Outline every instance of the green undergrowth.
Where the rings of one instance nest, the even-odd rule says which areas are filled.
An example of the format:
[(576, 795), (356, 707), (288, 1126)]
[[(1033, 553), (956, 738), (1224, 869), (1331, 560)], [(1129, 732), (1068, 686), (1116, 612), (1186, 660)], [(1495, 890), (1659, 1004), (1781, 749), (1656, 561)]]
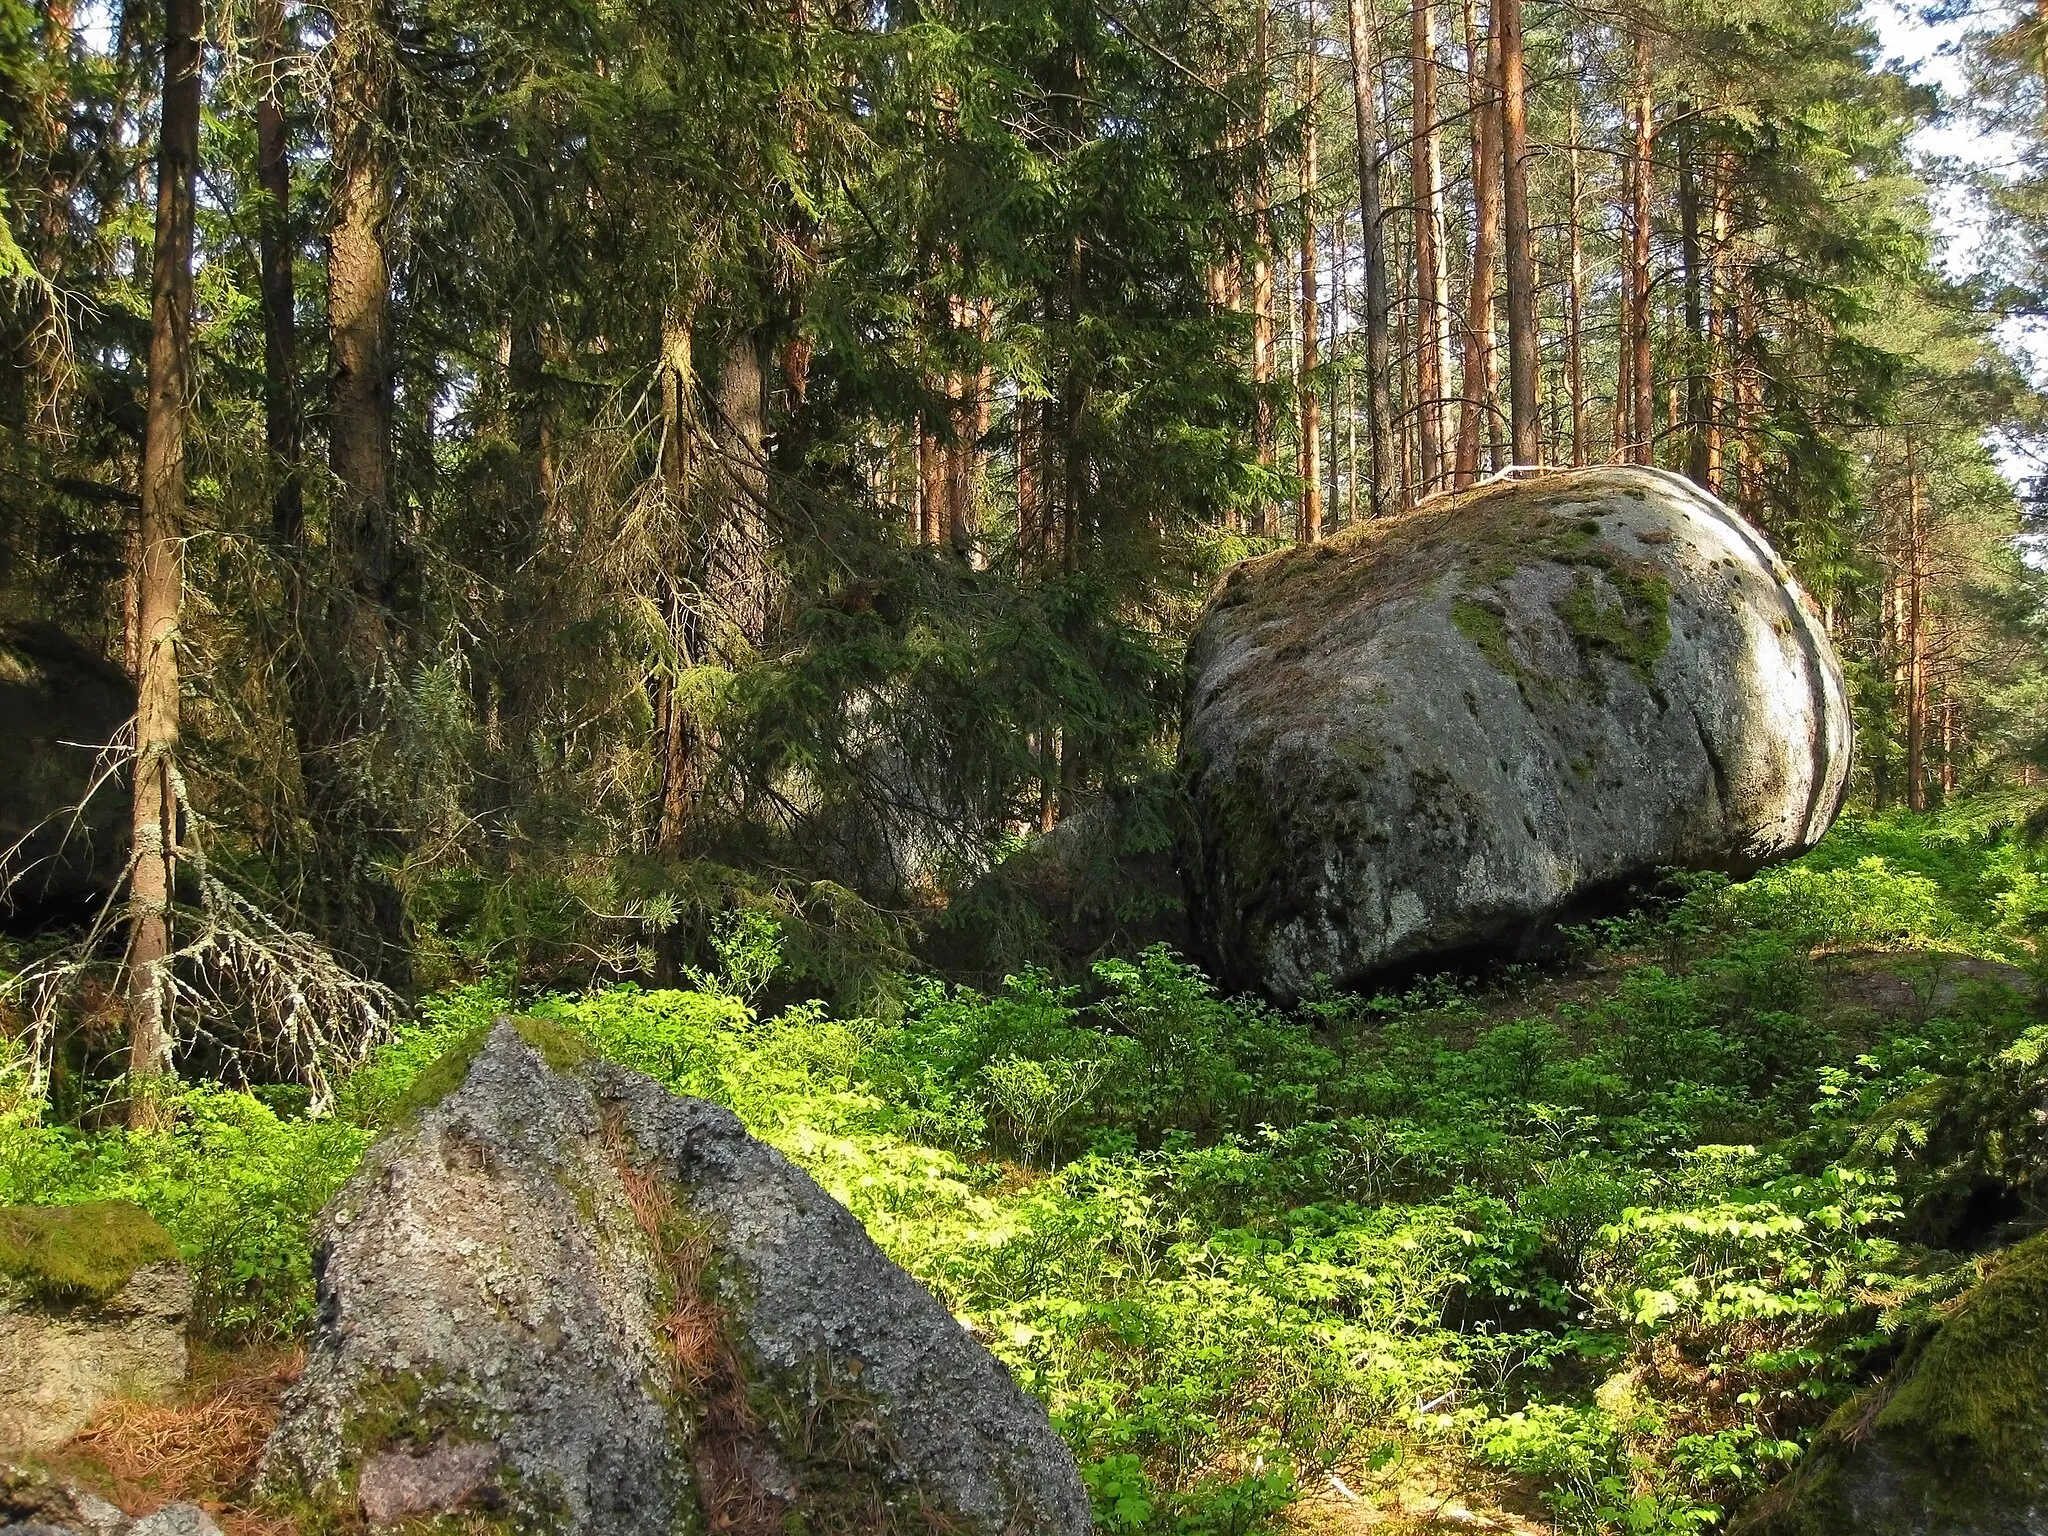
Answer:
[[(1845, 821), (1814, 855), (1742, 883), (1699, 879), (1656, 908), (1586, 930), (1571, 965), (1486, 986), (1444, 979), (1385, 997), (1318, 996), (1293, 1013), (1219, 996), (1198, 972), (1163, 949), (1096, 965), (1085, 988), (1025, 970), (990, 993), (907, 977), (891, 1018), (840, 1018), (813, 1004), (762, 1017), (745, 1000), (760, 976), (516, 1000), (563, 1058), (588, 1050), (720, 1103), (805, 1167), (1043, 1399), (1080, 1459), (1104, 1533), (1243, 1536), (1334, 1473), (1367, 1500), (1429, 1473), (1522, 1489), (1564, 1531), (1701, 1531), (1778, 1475), (1976, 1273), (1971, 1256), (2012, 1236), (1989, 1216), (1931, 1245), (1915, 1240), (1914, 1218), (1952, 1177), (1926, 1124), (1898, 1107), (1966, 1089), (2006, 1113), (2041, 1090), (2045, 1034), (2028, 971), (2047, 902), (2037, 857), (1964, 809), (1946, 816)], [(27, 1204), (128, 1197), (155, 1214), (199, 1268), (206, 1327), (229, 1337), (294, 1335), (310, 1313), (307, 1225), (374, 1135), (454, 1073), (464, 1043), (516, 1002), (487, 981), (428, 999), (414, 1026), (352, 1073), (330, 1118), (309, 1121), (220, 1088), (186, 1089), (171, 1131), (132, 1135), (47, 1124), (24, 1098), (0, 1128), (0, 1200)]]

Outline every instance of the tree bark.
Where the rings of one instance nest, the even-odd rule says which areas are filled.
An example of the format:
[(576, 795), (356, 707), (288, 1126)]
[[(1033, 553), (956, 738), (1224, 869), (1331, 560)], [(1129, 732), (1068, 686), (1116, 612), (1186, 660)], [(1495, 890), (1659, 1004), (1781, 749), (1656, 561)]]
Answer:
[[(662, 429), (660, 476), (669, 519), (678, 535), (664, 554), (662, 609), (672, 655), (665, 659), (656, 712), (661, 779), (655, 851), (671, 862), (683, 858), (700, 780), (699, 730), (680, 686), (681, 674), (702, 660), (701, 549), (693, 524), (694, 412), (691, 316), (679, 303), (668, 308), (663, 317), (659, 371)], [(658, 935), (655, 949), (655, 981), (662, 986), (676, 986), (682, 975), (679, 936), (672, 928)]]
[(1417, 316), (1416, 499), (1442, 487), (1449, 479), (1445, 448), (1445, 397), (1449, 373), (1450, 327), (1436, 53), (1436, 0), (1412, 0), (1411, 39), (1414, 136), (1411, 159), (1412, 198), (1415, 206), (1415, 260)]
[(185, 501), (185, 429), (190, 404), (195, 176), (199, 144), (203, 10), (200, 0), (166, 0), (164, 66), (151, 289), (152, 297), (140, 514), (138, 600), (139, 680), (133, 791), (133, 860), (129, 899), (129, 1123), (140, 1128), (159, 1123), (161, 1108), (148, 1086), (171, 1069), (167, 978), (161, 973), (171, 953), (171, 915), (179, 814), (180, 642)]
[(1944, 682), (1940, 708), (1942, 747), (1940, 779), (1944, 802), (1954, 795), (1957, 781), (1956, 758), (1959, 736), (1955, 699)]
[(1739, 290), (1732, 317), (1730, 343), (1733, 353), (1736, 437), (1738, 454), (1736, 500), (1739, 509), (1752, 521), (1768, 530), (1763, 504), (1763, 463), (1759, 445), (1762, 420), (1763, 394), (1756, 359), (1750, 355), (1757, 343), (1754, 299)]
[(1569, 117), (1566, 330), (1566, 360), (1570, 410), (1571, 463), (1581, 467), (1589, 462), (1589, 441), (1584, 366), (1584, 272), (1582, 218), (1582, 179), (1576, 75), (1574, 75)]
[(255, 7), (255, 48), (262, 89), (256, 110), (257, 176), (264, 198), (258, 229), (259, 280), (265, 335), (265, 436), (276, 485), (272, 500), (272, 528), (282, 542), (297, 542), (303, 526), (303, 491), (291, 209), (291, 168), (279, 80), (288, 45), (283, 0), (257, 0)]
[[(1277, 429), (1274, 395), (1276, 356), (1274, 257), (1271, 174), (1266, 161), (1272, 130), (1271, 109), (1270, 0), (1257, 0), (1254, 59), (1259, 160), (1253, 192), (1254, 206), (1253, 322), (1254, 446), (1259, 465), (1270, 470), (1277, 462)], [(1253, 528), (1259, 537), (1270, 539), (1278, 538), (1277, 508), (1262, 491)]]
[(1724, 387), (1733, 316), (1726, 302), (1725, 257), (1728, 235), (1730, 183), (1732, 176), (1732, 155), (1725, 149), (1716, 156), (1713, 173), (1711, 242), (1707, 254), (1707, 409), (1705, 466), (1708, 489), (1717, 495), (1723, 494), (1725, 481), (1723, 432), (1726, 409)]
[(1697, 125), (1689, 128), (1679, 146), (1679, 200), (1686, 382), (1685, 393), (1686, 473), (1702, 489), (1712, 490), (1709, 442), (1710, 417), (1706, 367), (1708, 354), (1706, 272), (1701, 240), (1697, 160)]
[(1618, 276), (1616, 312), (1616, 375), (1610, 427), (1610, 461), (1618, 463), (1630, 462), (1634, 437), (1635, 369), (1633, 308), (1634, 300), (1628, 222), (1633, 207), (1636, 164), (1632, 153), (1621, 157), (1618, 193), (1620, 228), (1617, 254)]
[(1650, 42), (1646, 31), (1638, 31), (1633, 47), (1637, 95), (1635, 100), (1630, 254), (1627, 275), (1630, 292), (1629, 316), (1632, 333), (1628, 339), (1633, 397), (1631, 408), (1632, 439), (1630, 461), (1646, 465), (1654, 462), (1654, 382), (1651, 346), (1651, 200), (1653, 182), (1654, 122), (1650, 82)]
[(1020, 391), (1015, 408), (1017, 533), (1020, 547), (1020, 564), (1027, 574), (1036, 573), (1044, 563), (1046, 538), (1042, 524), (1041, 455), (1041, 407), (1037, 398)]
[(973, 305), (958, 299), (952, 301), (956, 331), (972, 330), (978, 346), (975, 368), (952, 375), (952, 439), (949, 452), (948, 497), (948, 537), (955, 554), (973, 564), (979, 561), (982, 444), (988, 433), (990, 417), (989, 396), (990, 371), (986, 359), (993, 323), (992, 307), (985, 300)]
[(1927, 810), (1925, 754), (1927, 687), (1927, 630), (1924, 597), (1925, 576), (1923, 491), (1914, 447), (1909, 440), (1907, 455), (1908, 508), (1906, 593), (1907, 707), (1907, 734), (1906, 775), (1909, 808), (1917, 812)]
[(1501, 218), (1499, 179), (1499, 117), (1494, 54), (1478, 27), (1471, 1), (1467, 0), (1467, 49), (1474, 128), (1474, 179), (1475, 223), (1463, 341), (1462, 380), (1455, 485), (1468, 486), (1477, 478), (1482, 443), (1497, 433), (1490, 432), (1493, 407), (1495, 268)]
[(330, 544), (350, 606), (340, 639), (351, 651), (360, 674), (370, 674), (385, 659), (398, 564), (391, 484), (394, 365), (391, 330), (388, 225), (393, 211), (394, 175), (389, 143), (389, 41), (382, 0), (345, 0), (335, 5), (331, 162), (332, 200), (328, 271), (330, 467), (337, 483), (330, 510)]
[(1306, 34), (1301, 73), (1301, 106), (1304, 118), (1300, 163), (1301, 223), (1299, 282), (1301, 324), (1299, 357), (1298, 418), (1298, 460), (1301, 483), (1297, 535), (1302, 544), (1321, 541), (1323, 520), (1320, 409), (1320, 343), (1318, 232), (1315, 204), (1318, 185), (1318, 111), (1320, 91), (1315, 0), (1307, 0)]
[(1502, 178), (1507, 290), (1511, 458), (1515, 464), (1536, 465), (1542, 461), (1539, 379), (1540, 343), (1535, 236), (1528, 199), (1527, 162), (1529, 155), (1521, 0), (1493, 0), (1491, 17), (1500, 86), (1502, 149)]
[[(1372, 484), (1369, 512), (1379, 518), (1397, 510), (1398, 498), (1390, 387), (1393, 369), (1389, 332), (1390, 299), (1382, 219), (1381, 154), (1376, 92), (1373, 77), (1377, 59), (1373, 23), (1366, 15), (1367, 0), (1347, 0), (1361, 224), (1361, 251), (1364, 281), (1366, 405)], [(1353, 469), (1355, 513), (1356, 454), (1354, 450)]]
[(1417, 441), (1418, 414), (1414, 402), (1416, 391), (1410, 387), (1411, 375), (1405, 365), (1411, 354), (1410, 296), (1407, 279), (1409, 267), (1405, 264), (1398, 226), (1392, 231), (1389, 243), (1390, 270), (1394, 275), (1396, 290), (1393, 296), (1396, 356), (1402, 360), (1399, 381), (1402, 397), (1396, 405), (1394, 419), (1399, 457), (1400, 497), (1403, 506), (1413, 505), (1422, 495), (1417, 467), (1419, 452)]
[[(729, 661), (765, 641), (771, 607), (765, 505), (767, 490), (767, 339), (760, 330), (747, 327), (728, 339), (719, 368), (712, 435), (716, 455), (706, 474), (712, 496), (710, 511), (717, 521), (710, 531), (706, 586)], [(719, 649), (719, 637), (706, 633), (707, 650)]]

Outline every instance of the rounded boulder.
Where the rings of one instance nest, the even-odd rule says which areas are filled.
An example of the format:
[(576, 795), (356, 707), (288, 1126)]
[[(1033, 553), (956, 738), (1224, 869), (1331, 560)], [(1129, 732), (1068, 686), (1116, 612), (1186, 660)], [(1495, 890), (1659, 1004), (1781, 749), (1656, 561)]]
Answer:
[(1844, 795), (1853, 739), (1844, 677), (1820, 617), (1763, 535), (1727, 506), (1674, 473), (1614, 466), (1493, 484), (1233, 567), (1210, 600), (1191, 641), (1180, 762), (1193, 828), (1181, 858), (1196, 941), (1225, 981), (1286, 1000), (1402, 970), (1540, 953), (1559, 926), (1612, 907), (1671, 868), (1744, 874), (1813, 846), (1832, 821)]

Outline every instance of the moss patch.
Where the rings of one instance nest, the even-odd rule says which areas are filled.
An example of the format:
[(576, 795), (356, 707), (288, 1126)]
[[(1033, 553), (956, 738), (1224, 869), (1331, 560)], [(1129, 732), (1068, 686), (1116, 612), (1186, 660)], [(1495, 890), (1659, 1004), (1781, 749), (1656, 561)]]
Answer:
[(148, 1265), (178, 1259), (178, 1250), (167, 1232), (141, 1208), (123, 1200), (65, 1206), (0, 1208), (0, 1270), (40, 1299), (60, 1302), (103, 1301), (125, 1286), (136, 1271)]
[(1928, 1530), (1930, 1511), (1943, 1517), (1934, 1529), (2000, 1529), (2020, 1505), (2038, 1509), (2048, 1494), (2048, 1470), (2041, 1453), (2048, 1431), (2048, 1233), (2012, 1248), (1939, 1327), (1908, 1351), (1888, 1382), (1843, 1406), (1828, 1422), (1798, 1470), (1759, 1499), (1733, 1529), (1737, 1536), (1835, 1536), (1850, 1529), (1871, 1536), (1915, 1536)]
[(1504, 612), (1463, 594), (1452, 599), (1450, 614), (1453, 625), (1475, 646), (1490, 664), (1521, 686), (1525, 680), (1523, 668), (1511, 648)]
[(521, 1016), (507, 1021), (527, 1044), (539, 1052), (553, 1070), (564, 1073), (576, 1071), (598, 1056), (597, 1048), (580, 1034), (554, 1021), (532, 1016)]
[(1615, 603), (1602, 603), (1596, 580), (1586, 570), (1577, 571), (1572, 590), (1555, 605), (1555, 610), (1581, 648), (1589, 652), (1604, 652), (1624, 662), (1647, 684), (1655, 663), (1668, 648), (1670, 587), (1661, 575), (1627, 571), (1614, 561), (1596, 561), (1619, 597)]
[(466, 1034), (425, 1069), (393, 1106), (389, 1117), (391, 1124), (402, 1124), (444, 1100), (463, 1084), (490, 1033), (498, 1022), (508, 1023), (556, 1072), (575, 1072), (598, 1054), (595, 1047), (580, 1035), (555, 1022), (531, 1017), (519, 1017), (497, 1020)]
[(1912, 1370), (1872, 1422), (1881, 1436), (1906, 1440), (1953, 1467), (1974, 1466), (1986, 1479), (2016, 1494), (2038, 1494), (2048, 1488), (2048, 1468), (2042, 1464), (2042, 1448), (2048, 1437), (2048, 1233), (2019, 1244), (1965, 1300), (1928, 1343)]

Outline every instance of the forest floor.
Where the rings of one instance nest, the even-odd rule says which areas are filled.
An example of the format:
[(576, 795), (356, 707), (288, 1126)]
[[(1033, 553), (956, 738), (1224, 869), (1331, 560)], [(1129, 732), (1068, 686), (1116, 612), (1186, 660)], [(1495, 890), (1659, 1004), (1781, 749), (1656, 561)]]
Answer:
[[(814, 1004), (760, 1014), (731, 977), (762, 974), (758, 952), (695, 991), (602, 990), (516, 999), (488, 980), (425, 1000), (416, 1023), (347, 1078), (332, 1114), (309, 1118), (288, 1093), (191, 1086), (169, 1133), (88, 1132), (23, 1101), (0, 1120), (0, 1203), (131, 1197), (163, 1220), (196, 1267), (202, 1345), (180, 1404), (113, 1403), (54, 1462), (133, 1510), (181, 1496), (210, 1507), (233, 1536), (278, 1536), (292, 1525), (251, 1493), (252, 1470), (311, 1313), (308, 1227), (417, 1076), (443, 1052), (515, 1004), (580, 1032), (603, 1054), (732, 1108), (839, 1197), (1046, 1402), (1081, 1463), (1104, 1536), (1438, 1531), (1682, 1533), (1708, 1529), (1796, 1460), (1814, 1429), (1869, 1382), (1993, 1249), (2039, 1222), (2026, 1197), (2042, 1137), (2027, 1119), (2048, 1049), (2033, 943), (2048, 912), (2048, 874), (1990, 808), (1961, 806), (1939, 817), (1848, 819), (1808, 857), (1739, 884), (1699, 879), (1650, 909), (1577, 933), (1570, 957), (1485, 982), (1439, 978), (1395, 996), (1317, 998), (1291, 1014), (1224, 997), (1167, 951), (1100, 963), (1079, 987), (1027, 972), (990, 994), (909, 978), (885, 1018), (835, 1018)], [(773, 947), (773, 932), (754, 927), (732, 942)]]

